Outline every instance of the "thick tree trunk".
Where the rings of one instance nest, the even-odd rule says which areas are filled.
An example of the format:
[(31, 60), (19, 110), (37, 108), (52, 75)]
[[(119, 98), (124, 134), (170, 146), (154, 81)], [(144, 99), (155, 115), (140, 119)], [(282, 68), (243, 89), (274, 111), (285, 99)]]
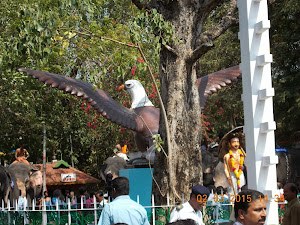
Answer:
[[(166, 111), (170, 130), (170, 134), (172, 153), (168, 151), (174, 173), (170, 176), (166, 170), (169, 166), (164, 154), (158, 153), (155, 168), (155, 178), (158, 182), (163, 190), (163, 194), (170, 190), (171, 199), (179, 195), (185, 194), (185, 198), (189, 198), (190, 188), (191, 186), (202, 183), (201, 151), (200, 147), (201, 139), (201, 112), (199, 102), (198, 92), (195, 86), (196, 78), (195, 70), (184, 62), (184, 60), (175, 58), (166, 51), (162, 53), (163, 60), (169, 61), (167, 71), (161, 73), (161, 84), (162, 96)], [(162, 123), (159, 130), (166, 143), (164, 126)], [(175, 185), (176, 194), (168, 185)], [(169, 60), (174, 61), (171, 64)], [(162, 117), (160, 122), (163, 123)]]
[[(213, 41), (223, 33), (235, 22), (236, 0), (228, 0), (227, 15), (222, 18), (217, 26), (215, 26), (203, 33), (203, 25), (210, 12), (222, 1), (218, 0), (151, 0), (149, 5), (143, 5), (139, 0), (132, 0), (140, 9), (145, 8), (149, 9), (154, 8), (163, 15), (164, 19), (171, 23), (175, 28), (174, 40), (180, 40), (180, 43), (175, 42), (162, 48), (160, 59), (160, 72), (161, 92), (163, 103), (165, 107), (170, 131), (170, 147), (164, 146), (168, 155), (167, 159), (162, 152), (156, 154), (154, 173), (153, 193), (156, 195), (156, 204), (165, 204), (168, 192), (172, 204), (181, 200), (182, 194), (184, 194), (185, 201), (189, 199), (190, 189), (194, 184), (202, 184), (201, 134), (201, 111), (198, 91), (195, 84), (197, 79), (196, 72), (196, 65), (198, 59), (213, 47)], [(163, 117), (161, 115), (160, 122), (160, 133), (164, 142), (166, 143), (166, 134)]]
[[(195, 9), (191, 7), (183, 8), (176, 6), (177, 10), (177, 16), (169, 20), (176, 28), (175, 35), (182, 43), (175, 44), (176, 53), (164, 48), (162, 49), (160, 59), (160, 72), (161, 92), (164, 105), (166, 109), (170, 132), (171, 145), (171, 149), (167, 149), (169, 160), (161, 153), (157, 154), (155, 165), (155, 171), (154, 176), (158, 184), (159, 188), (154, 183), (154, 192), (156, 196), (157, 202), (161, 204), (165, 203), (165, 196), (169, 192), (172, 203), (179, 202), (183, 193), (186, 201), (189, 197), (191, 186), (202, 183), (201, 151), (200, 147), (201, 139), (201, 112), (198, 91), (195, 85), (197, 78), (194, 62), (188, 62), (187, 58), (188, 52), (194, 49), (195, 42), (193, 38), (195, 30), (193, 26), (195, 18), (197, 18)], [(163, 119), (161, 116), (160, 132), (166, 144), (166, 136)], [(161, 13), (166, 16), (167, 10)]]

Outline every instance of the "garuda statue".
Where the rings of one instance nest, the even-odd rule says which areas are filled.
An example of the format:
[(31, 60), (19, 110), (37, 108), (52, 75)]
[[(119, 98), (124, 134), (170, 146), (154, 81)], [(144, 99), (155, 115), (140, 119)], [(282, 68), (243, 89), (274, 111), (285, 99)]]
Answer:
[[(124, 87), (130, 94), (132, 99), (132, 105), (130, 109), (125, 107), (117, 102), (104, 91), (99, 89), (94, 89), (93, 85), (84, 81), (46, 72), (39, 71), (21, 68), (19, 71), (27, 73), (45, 84), (58, 89), (75, 96), (80, 97), (88, 101), (91, 106), (104, 117), (112, 122), (120, 125), (125, 128), (132, 130), (134, 133), (136, 145), (139, 151), (144, 152), (152, 146), (153, 146), (153, 141), (152, 134), (157, 134), (159, 126), (159, 109), (153, 106), (140, 82), (136, 80), (130, 80), (125, 82)], [(207, 97), (213, 93), (232, 83), (236, 79), (241, 76), (241, 72), (238, 66), (234, 66), (205, 76), (198, 79), (195, 85), (198, 87), (201, 107), (204, 107)]]

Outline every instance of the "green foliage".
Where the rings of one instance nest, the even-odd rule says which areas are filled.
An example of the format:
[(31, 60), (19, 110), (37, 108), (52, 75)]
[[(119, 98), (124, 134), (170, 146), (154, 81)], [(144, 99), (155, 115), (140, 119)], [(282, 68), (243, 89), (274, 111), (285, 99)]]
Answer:
[[(140, 15), (135, 18), (130, 24), (131, 28), (130, 36), (131, 40), (135, 43), (141, 43), (147, 41), (146, 43), (153, 42), (152, 47), (156, 46), (155, 50), (158, 55), (160, 51), (161, 45), (164, 45), (173, 41), (173, 36), (175, 28), (168, 22), (163, 19), (162, 15), (158, 13), (156, 9), (152, 9), (150, 13), (146, 11), (141, 11)], [(145, 39), (145, 35), (140, 34), (146, 33), (142, 31), (145, 29), (147, 35), (151, 34), (150, 37)]]
[[(143, 84), (150, 99), (158, 106), (157, 93), (149, 77), (146, 64), (136, 48), (131, 47), (95, 37), (91, 33), (103, 37), (108, 37), (125, 44), (133, 45), (140, 44), (145, 54), (153, 73), (158, 75), (159, 67), (159, 53), (161, 46), (176, 41), (173, 37), (174, 28), (168, 23), (154, 9), (151, 13), (138, 10), (130, 1), (112, 0), (85, 0), (81, 1), (69, 0), (41, 0), (11, 1), (5, 0), (0, 2), (0, 76), (0, 121), (2, 125), (0, 129), (0, 150), (7, 153), (16, 148), (22, 143), (26, 143), (31, 156), (29, 161), (42, 162), (42, 138), (43, 122), (47, 128), (47, 153), (49, 161), (54, 153), (70, 163), (71, 156), (78, 168), (96, 175), (105, 159), (112, 154), (113, 146), (119, 141), (127, 141), (130, 151), (135, 149), (132, 134), (126, 130), (107, 121), (93, 111), (88, 104), (71, 96), (50, 88), (17, 71), (21, 67), (48, 71), (88, 81), (94, 84), (95, 88), (101, 88), (126, 107), (130, 107), (129, 95), (124, 92), (116, 92), (117, 87), (129, 79), (138, 79)], [(271, 6), (271, 15), (272, 27), (271, 31), (272, 51), (275, 60), (273, 76), (276, 95), (274, 99), (275, 109), (275, 117), (278, 127), (277, 132), (281, 135), (296, 131), (299, 118), (299, 57), (299, 22), (299, 4), (296, 0), (288, 1), (279, 0)], [(203, 122), (206, 127), (206, 136), (211, 137), (221, 132), (225, 133), (233, 127), (243, 124), (242, 104), (240, 100), (241, 90), (241, 82), (234, 85), (210, 97), (203, 112), (206, 117)], [(240, 63), (239, 42), (237, 38), (238, 27), (233, 27), (214, 43), (216, 47), (199, 60), (200, 67), (199, 77)], [(213, 26), (226, 12), (227, 4), (217, 7), (208, 18), (203, 30)], [(70, 137), (71, 135), (74, 154), (70, 155)], [(156, 136), (156, 144), (160, 143), (159, 136)]]
[[(159, 60), (158, 56), (161, 44), (172, 41), (172, 27), (162, 19), (161, 15), (154, 11), (150, 14), (137, 10), (129, 1), (113, 0), (87, 0), (79, 1), (69, 0), (7, 1), (0, 1), (1, 22), (0, 31), (0, 93), (1, 121), (3, 125), (0, 131), (0, 150), (7, 153), (25, 143), (30, 154), (30, 161), (40, 163), (42, 158), (43, 123), (47, 126), (47, 158), (49, 162), (54, 154), (58, 159), (62, 158), (70, 163), (72, 158), (77, 168), (96, 175), (106, 158), (113, 154), (113, 148), (117, 142), (123, 141), (127, 144), (130, 151), (134, 151), (135, 147), (132, 133), (110, 122), (98, 115), (86, 102), (41, 84), (30, 77), (16, 70), (21, 67), (51, 72), (85, 80), (93, 84), (97, 88), (101, 88), (126, 107), (130, 107), (129, 95), (124, 92), (116, 92), (116, 88), (130, 78), (140, 80), (153, 103), (158, 107), (157, 93), (148, 74), (147, 65), (141, 57), (137, 49), (98, 38), (91, 34), (116, 40), (125, 44), (139, 43), (154, 74), (158, 73)], [(70, 137), (72, 138), (73, 155), (70, 152), (71, 146)], [(153, 32), (159, 33), (159, 37), (154, 37)], [(8, 156), (9, 161), (13, 160), (12, 155)]]
[[(206, 106), (202, 111), (203, 115), (202, 122), (203, 136), (210, 140), (215, 138), (220, 134), (224, 134), (233, 128), (237, 126), (243, 125), (243, 104), (241, 100), (242, 88), (242, 84), (240, 80), (234, 84), (219, 91), (208, 98)], [(199, 77), (204, 76), (213, 72), (237, 65), (240, 63), (240, 46), (237, 33), (238, 33), (238, 25), (229, 29), (219, 38), (214, 43), (214, 48), (203, 56), (199, 61), (200, 66)], [(210, 15), (203, 29), (207, 29), (214, 26), (218, 21), (226, 12), (227, 4), (224, 4), (217, 7)]]
[[(273, 80), (275, 91), (274, 103), (275, 113), (275, 119), (277, 123), (276, 139), (280, 145), (281, 141), (293, 141), (295, 132), (299, 131), (300, 117), (300, 89), (299, 85), (300, 81), (300, 60), (299, 56), (300, 44), (299, 40), (300, 34), (300, 26), (299, 22), (300, 10), (300, 5), (299, 1), (292, 0), (290, 1), (278, 0), (273, 3), (270, 8), (270, 17), (272, 24), (270, 32), (271, 36), (271, 51), (273, 55), (274, 61), (272, 65), (273, 73)], [(291, 146), (292, 142), (289, 143)]]
[[(299, 2), (294, 0), (290, 1), (278, 0), (269, 5), (269, 14), (271, 22), (270, 36), (271, 48), (271, 53), (273, 54), (274, 62), (272, 66), (273, 85), (275, 89), (274, 106), (274, 114), (277, 125), (276, 136), (277, 143), (295, 139), (294, 134), (299, 131), (300, 117), (300, 93), (299, 86), (300, 80), (299, 68), (300, 64), (299, 51), (299, 40), (300, 32), (299, 19), (300, 6)], [(221, 91), (208, 98), (207, 105), (203, 111), (206, 117), (203, 123), (205, 126), (204, 135), (211, 139), (219, 133), (225, 133), (235, 126), (243, 125), (243, 106), (240, 97), (242, 93), (241, 82), (238, 83)], [(207, 53), (200, 61), (201, 69), (199, 73), (202, 76), (240, 63), (240, 58), (239, 41), (237, 37), (238, 28), (237, 26), (227, 30), (227, 32), (214, 42), (215, 48)], [(214, 26), (218, 18), (221, 18), (226, 10), (226, 4), (216, 8), (209, 17), (205, 25), (204, 29)]]
[(160, 134), (155, 134), (157, 135), (153, 135), (152, 138), (154, 139), (153, 141), (155, 145), (156, 150), (159, 152), (162, 150), (162, 145), (163, 147), (164, 143), (161, 138)]
[(203, 113), (205, 118), (203, 124), (206, 129), (204, 131), (203, 136), (209, 139), (213, 139), (220, 134), (224, 134), (226, 133), (235, 127), (244, 125), (243, 104), (241, 100), (242, 86), (241, 80), (232, 85), (226, 88), (219, 91), (218, 94), (214, 94), (208, 99), (207, 104), (202, 113)]
[[(123, 93), (115, 93), (116, 86), (124, 81), (121, 78), (129, 75), (131, 68), (127, 60), (131, 59), (131, 65), (137, 64), (136, 50), (115, 46), (110, 43), (80, 36), (72, 32), (82, 26), (102, 34), (107, 34), (114, 38), (121, 40), (127, 38), (121, 31), (129, 32), (127, 26), (122, 24), (112, 23), (114, 17), (117, 12), (107, 12), (107, 8), (98, 8), (103, 4), (108, 4), (100, 1), (50, 1), (1, 1), (0, 6), (1, 16), (0, 53), (0, 69), (1, 73), (0, 86), (1, 99), (0, 101), (2, 126), (0, 130), (0, 150), (7, 153), (25, 143), (30, 153), (30, 161), (40, 163), (42, 159), (43, 122), (45, 122), (47, 130), (47, 159), (51, 160), (52, 155), (56, 154), (58, 159), (62, 157), (70, 163), (70, 158), (74, 158), (76, 167), (96, 175), (105, 159), (112, 154), (113, 147), (118, 140), (124, 140), (134, 147), (132, 134), (100, 117), (84, 103), (71, 96), (45, 86), (24, 74), (16, 71), (20, 67), (24, 67), (54, 72), (84, 79), (89, 79), (95, 84), (104, 88), (114, 97), (124, 101)], [(70, 136), (71, 136), (74, 154), (70, 157)], [(103, 67), (112, 70), (103, 72)], [(14, 160), (8, 154), (7, 159)], [(108, 15), (113, 17), (108, 19)]]

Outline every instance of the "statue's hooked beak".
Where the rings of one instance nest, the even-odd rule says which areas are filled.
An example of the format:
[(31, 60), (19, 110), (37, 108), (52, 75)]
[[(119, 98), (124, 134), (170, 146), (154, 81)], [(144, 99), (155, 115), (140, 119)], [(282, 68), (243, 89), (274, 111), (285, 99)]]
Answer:
[(120, 91), (124, 89), (126, 90), (125, 85), (123, 84), (121, 85), (117, 88), (117, 91)]

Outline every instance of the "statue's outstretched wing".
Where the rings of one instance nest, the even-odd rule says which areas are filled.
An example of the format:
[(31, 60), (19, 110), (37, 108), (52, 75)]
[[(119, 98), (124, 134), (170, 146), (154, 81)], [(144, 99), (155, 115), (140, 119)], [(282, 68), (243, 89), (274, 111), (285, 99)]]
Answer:
[(197, 80), (196, 84), (198, 88), (200, 99), (201, 108), (205, 107), (207, 97), (212, 94), (216, 92), (226, 86), (230, 84), (243, 74), (241, 70), (239, 70), (239, 66), (235, 66), (226, 69), (215, 72), (200, 78)]
[(46, 72), (39, 71), (20, 68), (19, 71), (24, 72), (32, 76), (37, 79), (41, 82), (54, 88), (65, 91), (65, 92), (78, 97), (81, 97), (89, 102), (90, 105), (103, 116), (107, 119), (124, 127), (139, 132), (143, 130), (143, 122), (136, 113), (129, 109), (123, 106), (117, 102), (112, 98), (104, 91), (99, 89), (95, 89), (91, 84), (84, 81)]

